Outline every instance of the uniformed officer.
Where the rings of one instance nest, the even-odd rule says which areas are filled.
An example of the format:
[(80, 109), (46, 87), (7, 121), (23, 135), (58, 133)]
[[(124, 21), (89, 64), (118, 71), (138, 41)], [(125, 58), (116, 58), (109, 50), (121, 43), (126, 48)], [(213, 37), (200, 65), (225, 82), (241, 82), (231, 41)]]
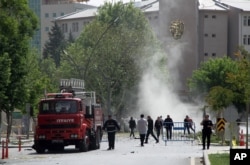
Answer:
[(120, 131), (120, 126), (118, 124), (116, 120), (112, 119), (112, 116), (110, 115), (109, 114), (108, 119), (104, 124), (103, 130), (106, 130), (108, 135), (108, 140), (109, 146), (108, 150), (114, 149), (115, 147), (115, 135), (116, 131)]
[(205, 150), (205, 149), (206, 139), (207, 141), (207, 149), (209, 149), (210, 143), (210, 139), (212, 132), (213, 123), (212, 122), (209, 118), (209, 115), (205, 115), (205, 116), (202, 122), (201, 121), (201, 125), (203, 125), (202, 134), (202, 140), (203, 150)]

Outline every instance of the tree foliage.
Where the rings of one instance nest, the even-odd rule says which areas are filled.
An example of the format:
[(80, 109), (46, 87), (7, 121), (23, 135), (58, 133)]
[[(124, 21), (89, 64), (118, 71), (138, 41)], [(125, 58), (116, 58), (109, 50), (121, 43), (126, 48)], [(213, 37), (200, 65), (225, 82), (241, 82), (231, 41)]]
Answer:
[[(236, 62), (231, 59), (227, 57), (222, 57), (224, 58), (217, 58), (211, 59), (201, 64), (201, 67), (197, 70), (194, 71), (192, 77), (189, 81), (189, 85), (191, 92), (197, 94), (206, 95), (206, 100), (209, 105), (215, 110), (220, 110), (224, 107), (225, 107), (230, 103), (232, 102), (231, 98), (232, 98), (231, 94), (233, 93), (229, 91), (226, 89), (230, 86), (229, 85), (226, 81), (227, 78), (229, 74), (236, 74), (238, 70), (238, 67)], [(219, 99), (221, 100), (216, 100)]]
[(28, 71), (26, 67), (26, 57), (29, 51), (29, 42), (37, 27), (38, 23), (37, 17), (35, 15), (32, 10), (30, 10), (28, 5), (27, 0), (2, 0), (0, 3), (0, 17), (1, 21), (0, 28), (0, 56), (7, 59), (1, 59), (1, 66), (6, 64), (6, 72), (2, 75), (0, 77), (5, 77), (4, 84), (4, 89), (0, 89), (2, 91), (4, 91), (0, 93), (5, 96), (0, 98), (0, 109), (5, 112), (6, 112), (6, 116), (8, 125), (7, 134), (7, 139), (10, 133), (12, 122), (12, 113), (15, 108), (23, 107), (24, 103), (28, 100), (28, 95), (26, 90), (25, 79), (27, 75)]
[(201, 64), (201, 67), (197, 70), (194, 71), (192, 76), (189, 80), (189, 85), (191, 93), (195, 95), (205, 96), (205, 99), (209, 106), (211, 106), (213, 110), (219, 111), (225, 108), (231, 104), (235, 105), (238, 109), (238, 111), (242, 111), (245, 104), (249, 97), (249, 83), (250, 77), (249, 79), (250, 72), (248, 62), (246, 66), (246, 60), (238, 58), (238, 62), (228, 57), (224, 57), (220, 58), (211, 59)]
[[(140, 63), (156, 52), (158, 48), (156, 42), (155, 38), (144, 15), (141, 10), (134, 7), (132, 3), (126, 4), (122, 4), (122, 2), (116, 3), (106, 3), (99, 9), (95, 20), (85, 27), (83, 32), (79, 38), (68, 48), (62, 58), (64, 61), (63, 67), (68, 69), (62, 69), (66, 72), (67, 76), (74, 75), (78, 78), (84, 79), (87, 90), (91, 90), (96, 91), (99, 98), (109, 113), (113, 110), (110, 109), (121, 110), (124, 106), (124, 100), (127, 93), (132, 87), (134, 87), (140, 78), (141, 72)], [(68, 63), (70, 67), (67, 67)]]
[(239, 69), (237, 73), (238, 74), (229, 74), (227, 81), (230, 85), (231, 83), (231, 88), (234, 92), (234, 98), (233, 103), (237, 108), (239, 111), (240, 112), (246, 110), (246, 103), (248, 104), (250, 100), (250, 76), (250, 55), (243, 47), (239, 47), (237, 52), (235, 53), (236, 57), (236, 61), (238, 65)]
[(55, 21), (54, 25), (51, 30), (48, 34), (49, 38), (49, 41), (46, 42), (44, 48), (43, 52), (43, 56), (44, 58), (48, 58), (49, 57), (53, 59), (56, 65), (56, 67), (59, 67), (60, 65), (62, 50), (65, 49), (66, 43), (66, 39), (65, 41), (64, 35), (60, 28)]

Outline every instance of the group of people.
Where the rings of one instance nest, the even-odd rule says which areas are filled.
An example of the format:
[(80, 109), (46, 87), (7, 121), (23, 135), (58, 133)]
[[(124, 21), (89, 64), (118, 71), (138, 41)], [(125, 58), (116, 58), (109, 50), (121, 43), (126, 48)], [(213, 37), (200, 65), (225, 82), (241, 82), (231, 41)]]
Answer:
[[(147, 119), (144, 118), (144, 114), (140, 114), (140, 118), (137, 122), (131, 117), (129, 121), (130, 134), (130, 138), (133, 137), (135, 138), (134, 130), (137, 128), (140, 138), (140, 142), (141, 146), (145, 146), (143, 145), (148, 142), (149, 135), (151, 135), (155, 140), (157, 144), (159, 142), (159, 138), (162, 131), (163, 127), (166, 129), (166, 133), (167, 139), (171, 139), (172, 137), (172, 128), (175, 124), (169, 114), (165, 120), (163, 120), (162, 117), (163, 116), (157, 117), (155, 123), (151, 117), (152, 116), (147, 116)], [(115, 145), (115, 134), (118, 129), (119, 132), (120, 128), (120, 127), (116, 120), (112, 119), (112, 115), (108, 115), (108, 119), (104, 124), (104, 125), (103, 129), (107, 131), (108, 135), (108, 138), (109, 146), (108, 150), (114, 149)], [(204, 150), (206, 145), (208, 150), (210, 146), (210, 139), (212, 131), (213, 124), (211, 120), (209, 119), (209, 115), (205, 115), (204, 118), (200, 124), (203, 126), (202, 133), (202, 142), (203, 148)], [(194, 132), (196, 131), (193, 127), (193, 122), (191, 118), (187, 115), (184, 120), (184, 135), (187, 129), (188, 134), (190, 134), (190, 129)], [(154, 131), (154, 127), (156, 131), (156, 135), (155, 137)]]
[[(153, 120), (151, 117), (152, 116), (147, 116), (147, 120), (145, 119), (144, 118), (144, 114), (141, 114), (140, 118), (137, 123), (138, 127), (138, 129), (137, 127), (140, 136), (141, 146), (144, 146), (144, 143), (148, 143), (148, 139), (150, 134), (156, 141), (157, 144), (159, 141), (160, 134), (162, 131), (163, 127), (166, 128), (167, 136), (168, 139), (171, 139), (172, 135), (173, 120), (172, 119), (168, 114), (167, 117), (164, 121), (162, 118), (162, 116), (157, 117), (157, 119), (154, 123)], [(155, 137), (154, 131), (154, 127), (156, 131), (156, 135)]]

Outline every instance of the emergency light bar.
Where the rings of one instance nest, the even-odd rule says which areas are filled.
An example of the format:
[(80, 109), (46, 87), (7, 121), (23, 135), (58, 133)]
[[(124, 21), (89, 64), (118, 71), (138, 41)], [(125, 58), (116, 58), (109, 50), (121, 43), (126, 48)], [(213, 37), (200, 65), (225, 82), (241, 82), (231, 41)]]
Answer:
[(45, 95), (47, 96), (45, 97), (50, 98), (73, 98), (73, 94), (71, 93), (49, 93)]

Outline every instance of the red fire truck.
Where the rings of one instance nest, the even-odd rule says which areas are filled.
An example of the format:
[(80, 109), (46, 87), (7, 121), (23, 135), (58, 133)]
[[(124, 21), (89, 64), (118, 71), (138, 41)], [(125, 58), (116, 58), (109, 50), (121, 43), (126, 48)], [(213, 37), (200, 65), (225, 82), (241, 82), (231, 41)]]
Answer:
[(75, 79), (62, 79), (60, 88), (61, 92), (59, 93), (47, 93), (45, 98), (40, 101), (39, 106), (39, 112), (37, 118), (37, 123), (34, 138), (34, 145), (31, 147), (36, 150), (37, 153), (43, 153), (47, 150), (52, 151), (64, 150), (64, 147), (70, 145), (75, 145), (75, 148), (81, 152), (85, 152), (89, 150), (96, 149), (100, 149), (100, 142), (102, 137), (103, 115), (102, 109), (100, 105), (96, 103), (96, 99), (95, 92), (84, 92), (84, 84), (83, 80)]

